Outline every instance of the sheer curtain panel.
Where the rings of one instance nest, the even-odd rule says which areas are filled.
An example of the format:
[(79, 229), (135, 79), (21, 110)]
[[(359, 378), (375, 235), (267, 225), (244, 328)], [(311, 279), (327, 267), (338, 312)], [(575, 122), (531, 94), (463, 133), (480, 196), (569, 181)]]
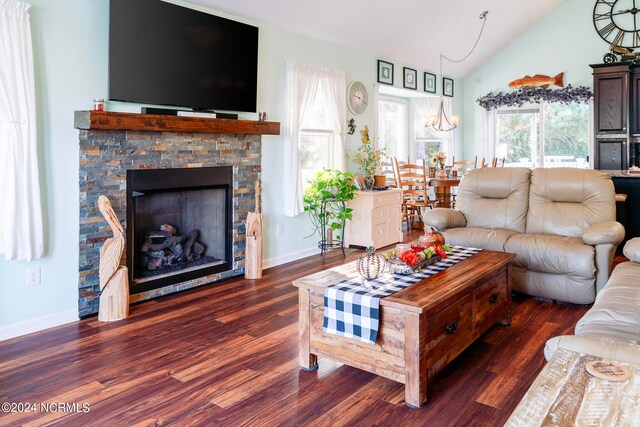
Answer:
[(38, 169), (35, 106), (35, 94), (32, 43), (29, 16), (28, 11), (31, 5), (15, 0), (0, 0), (0, 253), (8, 260), (32, 260), (42, 257), (44, 251), (41, 200)]
[(285, 150), (284, 193), (285, 198), (284, 215), (292, 217), (298, 215), (304, 211), (303, 198), (303, 185), (300, 167), (300, 155), (299, 151), (300, 131), (307, 115), (311, 110), (320, 87), (326, 101), (326, 111), (336, 136), (332, 149), (334, 162), (328, 167), (344, 170), (344, 149), (346, 118), (346, 105), (345, 101), (346, 87), (344, 72), (295, 63), (286, 63), (286, 91), (287, 115), (285, 137)]

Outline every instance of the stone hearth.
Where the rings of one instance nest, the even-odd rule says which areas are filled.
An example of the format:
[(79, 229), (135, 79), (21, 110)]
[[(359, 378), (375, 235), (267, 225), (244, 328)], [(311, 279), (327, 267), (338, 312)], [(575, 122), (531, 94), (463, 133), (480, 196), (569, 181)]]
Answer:
[[(244, 273), (245, 230), (244, 225), (247, 212), (254, 209), (254, 182), (260, 178), (261, 166), (261, 136), (248, 134), (225, 134), (120, 130), (79, 129), (80, 153), (79, 183), (80, 191), (79, 272), (79, 316), (84, 317), (97, 312), (99, 284), (98, 272), (100, 247), (111, 234), (110, 230), (96, 206), (97, 197), (103, 193), (109, 198), (118, 217), (126, 229), (126, 180), (127, 170), (178, 168), (196, 168), (214, 166), (233, 166), (233, 235), (232, 266), (230, 270), (171, 285), (158, 289), (132, 295), (129, 301), (136, 302), (191, 288)], [(76, 116), (76, 127), (83, 127)], [(121, 263), (125, 264), (126, 253)]]

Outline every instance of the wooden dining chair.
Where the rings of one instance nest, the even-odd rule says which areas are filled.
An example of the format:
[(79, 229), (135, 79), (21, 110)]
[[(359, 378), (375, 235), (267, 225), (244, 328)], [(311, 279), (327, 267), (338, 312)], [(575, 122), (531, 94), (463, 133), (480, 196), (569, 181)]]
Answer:
[(487, 160), (486, 162), (484, 156), (482, 159), (481, 166), (479, 167), (483, 168), (492, 167), (493, 165), (493, 159), (491, 165)]
[(381, 169), (382, 175), (386, 175), (386, 185), (392, 188), (397, 187), (396, 178), (395, 168), (392, 159), (387, 162), (381, 162)]
[(477, 156), (475, 156), (473, 161), (467, 160), (460, 160), (456, 161), (454, 155), (452, 158), (452, 165), (453, 169), (457, 170), (460, 172), (464, 173), (476, 168), (477, 166)]
[(393, 160), (396, 173), (396, 181), (398, 185), (403, 191), (402, 214), (402, 219), (407, 225), (407, 231), (413, 228), (423, 228), (422, 213), (428, 208), (434, 207), (428, 195), (429, 182), (426, 164), (400, 163), (394, 156)]
[(499, 158), (495, 157), (493, 163), (493, 167), (504, 167), (505, 161), (505, 157)]

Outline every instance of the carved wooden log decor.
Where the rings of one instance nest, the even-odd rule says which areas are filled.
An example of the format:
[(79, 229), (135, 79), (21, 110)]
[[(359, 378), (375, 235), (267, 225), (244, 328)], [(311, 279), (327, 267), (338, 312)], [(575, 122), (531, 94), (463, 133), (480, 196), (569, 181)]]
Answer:
[(100, 195), (97, 203), (100, 211), (113, 231), (113, 237), (106, 240), (100, 251), (99, 277), (100, 283), (99, 313), (98, 319), (105, 322), (121, 320), (128, 316), (129, 303), (128, 298), (128, 268), (120, 264), (125, 245), (125, 239), (123, 235), (123, 229), (107, 197)]
[(256, 211), (247, 213), (246, 234), (246, 247), (245, 270), (245, 278), (250, 279), (257, 279), (262, 278), (262, 226), (263, 218), (259, 206), (260, 182), (256, 180), (255, 187), (255, 199)]

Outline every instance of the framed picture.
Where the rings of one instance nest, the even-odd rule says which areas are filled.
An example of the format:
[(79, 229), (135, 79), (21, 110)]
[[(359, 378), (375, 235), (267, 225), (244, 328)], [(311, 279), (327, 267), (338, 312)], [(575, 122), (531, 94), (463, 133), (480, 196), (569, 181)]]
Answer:
[(403, 67), (403, 87), (409, 89), (417, 90), (417, 71), (414, 69)]
[(393, 85), (394, 83), (394, 64), (384, 61), (378, 60), (378, 77), (377, 81), (384, 84)]
[(430, 93), (436, 93), (436, 75), (431, 73), (425, 72), (424, 75), (424, 91)]
[(453, 97), (454, 95), (454, 83), (453, 79), (443, 77), (443, 95), (449, 97)]

